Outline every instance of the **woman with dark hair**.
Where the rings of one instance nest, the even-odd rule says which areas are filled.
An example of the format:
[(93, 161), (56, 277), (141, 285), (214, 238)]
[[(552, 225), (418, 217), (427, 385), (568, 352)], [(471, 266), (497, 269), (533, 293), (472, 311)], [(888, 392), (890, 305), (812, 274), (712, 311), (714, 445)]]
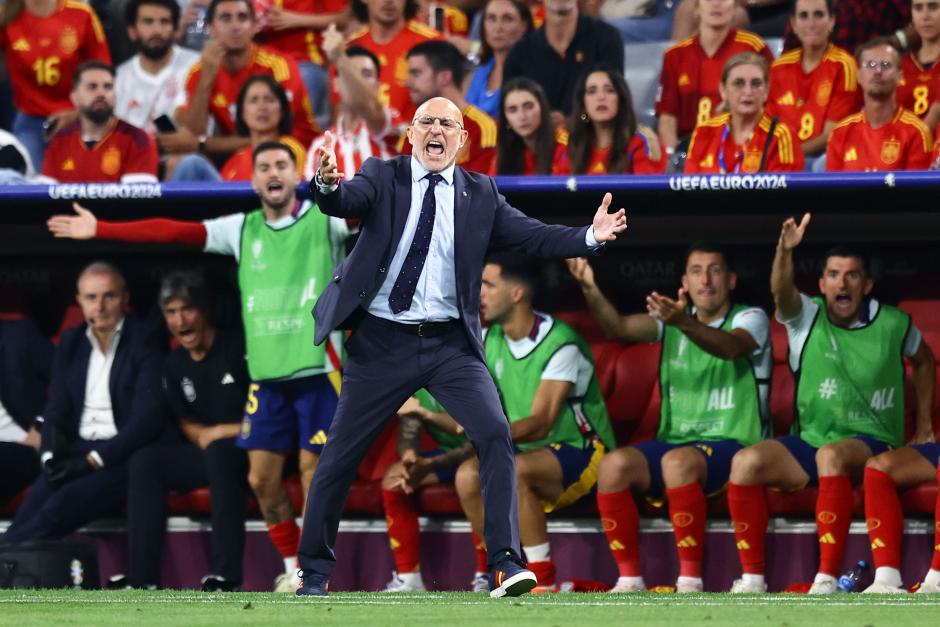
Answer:
[(839, 121), (861, 108), (861, 94), (857, 84), (857, 65), (852, 55), (830, 42), (830, 37), (835, 24), (831, 0), (798, 0), (794, 3), (790, 22), (801, 46), (784, 54), (771, 66), (768, 114), (777, 116), (795, 131), (805, 156), (824, 155), (829, 134)]
[(480, 67), (473, 72), (466, 90), (466, 100), (496, 119), (501, 113), (500, 87), (503, 80), (503, 68), (510, 49), (534, 26), (531, 12), (527, 4), (521, 0), (491, 0), (485, 5), (481, 29)]
[(304, 147), (291, 136), (293, 121), (289, 102), (285, 91), (272, 75), (252, 75), (244, 83), (239, 93), (237, 102), (235, 128), (238, 135), (247, 136), (251, 139), (251, 145), (237, 152), (229, 158), (222, 168), (221, 173), (222, 179), (227, 181), (240, 180), (250, 180), (253, 168), (252, 157), (254, 148), (264, 141), (277, 140), (290, 148), (297, 164), (298, 172), (302, 171), (306, 156)]
[(720, 81), (721, 103), (718, 110), (723, 112), (695, 128), (691, 139), (684, 169), (684, 173), (744, 173), (798, 171), (804, 168), (804, 157), (787, 124), (765, 112), (768, 95), (769, 64), (762, 56), (752, 53), (743, 53), (733, 57), (725, 64)]
[(503, 87), (500, 102), (500, 136), (491, 175), (568, 174), (568, 168), (566, 148), (568, 132), (553, 127), (550, 116), (550, 106), (541, 86), (532, 80), (522, 76), (509, 80)]
[(651, 129), (637, 124), (630, 91), (621, 73), (602, 67), (584, 74), (578, 84), (569, 125), (568, 151), (571, 173), (578, 174), (661, 174), (665, 171), (666, 160), (658, 138)]

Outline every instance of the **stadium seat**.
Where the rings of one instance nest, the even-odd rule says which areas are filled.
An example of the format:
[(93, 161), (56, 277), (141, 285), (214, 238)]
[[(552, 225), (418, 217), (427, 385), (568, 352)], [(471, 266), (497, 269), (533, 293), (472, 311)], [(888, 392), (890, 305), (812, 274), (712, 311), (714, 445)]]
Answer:
[(84, 319), (81, 310), (78, 305), (73, 303), (68, 305), (63, 313), (63, 316), (59, 326), (52, 338), (53, 344), (57, 346), (63, 332), (68, 329), (78, 326), (84, 323)]
[(614, 387), (607, 401), (608, 412), (613, 425), (618, 444), (626, 444), (643, 419), (658, 377), (659, 344), (637, 344), (625, 348), (618, 356), (614, 378)]
[(553, 314), (556, 318), (565, 322), (573, 328), (586, 341), (590, 343), (600, 342), (608, 339), (606, 334), (593, 316), (590, 311), (583, 310), (560, 311)]
[(624, 349), (623, 344), (617, 341), (594, 342), (590, 346), (595, 365), (595, 371), (603, 397), (606, 401), (613, 391), (615, 384), (616, 365), (620, 354)]
[[(940, 333), (940, 300), (924, 300), (902, 300), (898, 305), (899, 308), (911, 314), (913, 323), (923, 332), (935, 332)], [(939, 347), (934, 346), (935, 350)]]

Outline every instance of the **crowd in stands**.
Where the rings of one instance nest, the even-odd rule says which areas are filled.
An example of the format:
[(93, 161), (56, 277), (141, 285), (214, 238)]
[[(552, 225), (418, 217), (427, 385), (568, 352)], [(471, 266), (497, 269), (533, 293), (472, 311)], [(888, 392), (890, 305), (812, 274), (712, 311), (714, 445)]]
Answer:
[[(322, 144), (321, 129), (333, 128), (351, 176), (364, 158), (409, 153), (405, 131), (418, 104), (442, 94), (461, 105), (470, 135), (459, 164), (467, 169), (496, 174), (635, 174), (928, 169), (934, 163), (934, 135), (940, 116), (937, 60), (940, 55), (940, 17), (934, 3), (916, 0), (785, 0), (755, 3), (732, 0), (660, 1), (495, 0), (447, 4), (402, 0), (275, 4), (250, 0), (205, 1), (133, 0), (123, 6), (124, 33), (112, 18), (105, 29), (91, 5), (80, 0), (12, 0), (0, 18), (0, 46), (13, 99), (0, 119), (5, 128), (0, 181), (225, 181), (250, 179), (247, 152), (264, 139), (278, 137), (292, 145), (303, 173), (305, 156)], [(623, 70), (648, 66), (659, 70), (654, 129), (644, 126)], [(643, 57), (642, 41), (670, 41), (659, 59)], [(528, 123), (518, 126), (522, 93), (529, 93)], [(503, 89), (524, 84), (508, 102)], [(250, 79), (257, 75), (273, 77), (263, 87)], [(136, 158), (119, 157), (132, 147)]]
[[(921, 170), (937, 162), (934, 134), (940, 121), (940, 2), (827, 0), (751, 3), (728, 0), (585, 1), (463, 0), (458, 5), (412, 0), (367, 0), (275, 3), (244, 0), (129, 0), (113, 42), (92, 7), (79, 0), (6, 0), (0, 24), (0, 46), (13, 97), (8, 130), (0, 130), (1, 182), (250, 181), (261, 199), (259, 210), (197, 222), (164, 219), (106, 222), (82, 206), (47, 223), (55, 237), (182, 245), (235, 258), (243, 332), (215, 328), (209, 287), (200, 272), (173, 272), (161, 284), (158, 303), (176, 347), (168, 355), (149, 326), (128, 311), (128, 287), (119, 269), (103, 260), (83, 268), (75, 288), (82, 324), (65, 332), (55, 348), (26, 320), (0, 322), (0, 505), (30, 487), (0, 543), (59, 538), (126, 506), (129, 537), (127, 572), (112, 579), (113, 586), (158, 587), (169, 492), (211, 487), (212, 571), (203, 580), (204, 590), (232, 590), (241, 585), (247, 496), (253, 494), (284, 567), (274, 589), (291, 592), (297, 587), (298, 517), (281, 478), (294, 455), (306, 496), (337, 404), (344, 339), (339, 332), (315, 348), (309, 309), (345, 254), (350, 225), (295, 197), (302, 178), (313, 180), (329, 129), (340, 172), (350, 179), (368, 158), (411, 154), (408, 126), (466, 132), (457, 165), (490, 175), (563, 175)], [(525, 257), (493, 255), (482, 277), (485, 358), (502, 398), (515, 445), (521, 543), (542, 592), (559, 590), (545, 515), (594, 496), (619, 574), (615, 593), (646, 590), (640, 567), (636, 497), (667, 502), (679, 557), (677, 592), (700, 592), (708, 499), (726, 489), (743, 573), (732, 592), (765, 592), (766, 486), (789, 491), (818, 485), (819, 569), (810, 592), (834, 593), (851, 520), (853, 485), (863, 484), (877, 574), (872, 592), (899, 592), (902, 516), (897, 490), (936, 480), (940, 449), (931, 421), (937, 377), (933, 351), (907, 313), (873, 298), (873, 276), (862, 253), (838, 246), (825, 255), (817, 297), (798, 292), (794, 282), (794, 256), (811, 218), (783, 223), (771, 273), (776, 320), (785, 325), (796, 389), (797, 432), (774, 439), (769, 428), (770, 321), (764, 310), (734, 302), (735, 266), (723, 246), (703, 241), (688, 249), (678, 297), (650, 293), (645, 313), (620, 315), (600, 290), (587, 259), (567, 262), (596, 320), (612, 339), (661, 345), (662, 408), (655, 437), (626, 446), (616, 440), (589, 345), (570, 325), (533, 307), (539, 272)], [(389, 591), (422, 590), (415, 492), (433, 483), (453, 483), (472, 529), (478, 564), (471, 587), (488, 591), (479, 462), (462, 429), (430, 395), (421, 391), (402, 406), (398, 456), (381, 481), (395, 565)], [(655, 129), (641, 123), (623, 70), (637, 64), (661, 65)], [(905, 442), (904, 360), (910, 365), (916, 412), (913, 438)], [(623, 44), (672, 39), (662, 59), (631, 58)], [(455, 103), (461, 119), (413, 115), (434, 96)], [(940, 525), (934, 558), (919, 591), (940, 593)], [(776, 58), (764, 37), (786, 40), (788, 48)]]

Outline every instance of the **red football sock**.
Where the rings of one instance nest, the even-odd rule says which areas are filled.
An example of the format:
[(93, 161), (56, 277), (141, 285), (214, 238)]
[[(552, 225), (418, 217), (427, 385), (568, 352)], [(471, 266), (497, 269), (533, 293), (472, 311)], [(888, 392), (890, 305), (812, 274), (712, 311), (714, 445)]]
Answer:
[(885, 472), (867, 466), (864, 471), (864, 494), (865, 514), (874, 565), (878, 567), (890, 567), (900, 570), (901, 558), (901, 546), (903, 535), (903, 515), (896, 484)]
[(268, 531), (270, 539), (279, 553), (285, 558), (293, 557), (297, 555), (300, 536), (300, 530), (296, 523), (295, 519), (292, 517), (279, 523), (268, 525)]
[(398, 573), (411, 573), (419, 571), (420, 532), (417, 509), (412, 498), (402, 492), (382, 489), (381, 493), (387, 521), (389, 542)]
[(680, 487), (667, 489), (666, 494), (680, 562), (679, 576), (700, 578), (703, 553), (707, 512), (706, 499), (701, 485), (696, 481)]
[(736, 543), (743, 572), (750, 574), (763, 574), (765, 569), (765, 536), (769, 518), (769, 514), (764, 486), (760, 485), (740, 485), (729, 482), (728, 501), (730, 513), (734, 524)]
[[(940, 492), (938, 495), (935, 507), (935, 544), (933, 556), (931, 564), (931, 569), (936, 570), (940, 570)], [(938, 478), (937, 476), (938, 485), (940, 485), (940, 466), (938, 466)]]
[(488, 562), (488, 555), (485, 543), (475, 531), (471, 530), (471, 536), (475, 552), (476, 560), (476, 572), (486, 573), (489, 569)]
[(612, 493), (597, 492), (597, 502), (603, 527), (612, 553), (618, 568), (619, 575), (636, 577), (641, 576), (639, 561), (638, 537), (639, 533), (639, 516), (632, 494), (629, 490)]
[(840, 573), (851, 520), (853, 495), (851, 481), (847, 476), (819, 477), (819, 488), (816, 506), (817, 533), (820, 550), (820, 559), (819, 572), (837, 577)]
[(549, 560), (537, 562), (528, 562), (527, 567), (535, 574), (539, 586), (551, 586), (555, 584), (555, 580), (556, 572), (554, 560)]

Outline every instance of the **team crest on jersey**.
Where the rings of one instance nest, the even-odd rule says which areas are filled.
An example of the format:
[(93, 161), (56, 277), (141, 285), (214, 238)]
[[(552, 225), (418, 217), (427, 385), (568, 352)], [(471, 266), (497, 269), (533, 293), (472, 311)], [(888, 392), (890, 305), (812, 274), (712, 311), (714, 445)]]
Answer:
[(741, 170), (744, 172), (757, 172), (759, 168), (762, 155), (761, 151), (755, 150), (746, 151), (742, 163)]
[(591, 174), (606, 174), (606, 165), (602, 162), (595, 164), (591, 169)]
[(684, 86), (689, 85), (691, 81), (689, 77), (686, 73), (683, 73), (679, 75), (678, 84), (680, 87)]
[(494, 368), (496, 375), (496, 379), (501, 379), (503, 376), (504, 368), (504, 364), (502, 359), (498, 359), (494, 364)]
[(79, 48), (79, 40), (78, 35), (74, 28), (67, 26), (61, 31), (59, 38), (59, 42), (62, 52), (67, 55), (73, 54)]
[(889, 165), (894, 163), (899, 159), (900, 153), (900, 142), (894, 139), (892, 139), (884, 142), (882, 146), (881, 155), (881, 159), (884, 164)]
[(75, 171), (75, 164), (73, 158), (67, 158), (63, 164), (61, 169), (64, 171)]
[(267, 266), (261, 259), (263, 252), (263, 242), (259, 239), (257, 239), (252, 242), (250, 250), (252, 255), (251, 266), (253, 270), (264, 270)]
[(227, 99), (225, 97), (223, 93), (217, 93), (213, 98), (212, 105), (218, 108), (226, 108), (228, 105)]
[(100, 166), (103, 173), (109, 176), (115, 176), (120, 172), (121, 166), (121, 153), (117, 148), (112, 146), (105, 151), (101, 158), (101, 162)]
[(816, 101), (819, 106), (825, 106), (829, 101), (832, 91), (832, 82), (827, 80), (822, 82), (818, 87), (816, 93)]
[(194, 384), (192, 380), (187, 377), (183, 377), (181, 381), (181, 387), (185, 398), (190, 404), (196, 400), (196, 392)]
[(13, 43), (12, 47), (13, 51), (22, 52), (28, 52), (32, 49), (29, 43), (25, 38), (19, 38)]
[(699, 166), (705, 168), (714, 167), (714, 158), (712, 154), (710, 154), (700, 161)]
[(858, 155), (856, 150), (853, 146), (852, 148), (845, 152), (843, 159), (846, 162), (853, 162), (858, 160)]

